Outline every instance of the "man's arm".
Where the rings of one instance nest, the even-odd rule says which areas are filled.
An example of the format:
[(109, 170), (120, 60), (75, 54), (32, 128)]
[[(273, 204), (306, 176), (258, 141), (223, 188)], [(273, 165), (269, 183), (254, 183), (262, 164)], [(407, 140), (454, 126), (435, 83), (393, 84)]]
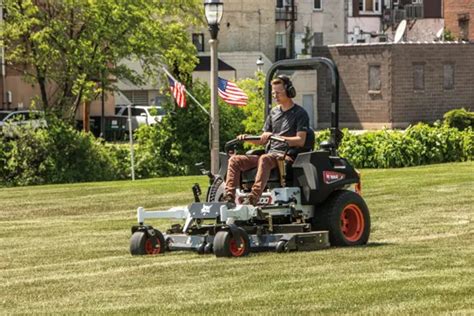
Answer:
[[(265, 145), (268, 141), (269, 138), (272, 134), (272, 128), (271, 115), (268, 115), (263, 128), (263, 132), (260, 136), (260, 140), (247, 140), (245, 141), (256, 145)], [(237, 139), (242, 140), (247, 136), (246, 134), (242, 134), (237, 136)]]
[(296, 136), (286, 137), (288, 136), (278, 136), (286, 140), (289, 146), (292, 147), (304, 147), (305, 142), (306, 140), (307, 132), (305, 131), (301, 131), (297, 132)]
[[(271, 132), (265, 132), (260, 135), (260, 140), (244, 140), (247, 142), (251, 143), (255, 145), (265, 145), (272, 134)], [(237, 136), (237, 139), (242, 140), (247, 136), (246, 134), (242, 134)]]
[[(284, 139), (285, 139), (290, 147), (303, 147), (305, 143), (306, 139), (307, 132), (303, 131), (297, 132), (297, 134), (298, 135), (289, 137), (290, 136), (277, 136)], [(272, 134), (271, 132), (264, 132), (261, 136), (260, 140), (247, 140), (245, 141), (256, 145), (265, 145)], [(243, 140), (247, 136), (246, 134), (242, 134), (237, 136), (238, 139)]]

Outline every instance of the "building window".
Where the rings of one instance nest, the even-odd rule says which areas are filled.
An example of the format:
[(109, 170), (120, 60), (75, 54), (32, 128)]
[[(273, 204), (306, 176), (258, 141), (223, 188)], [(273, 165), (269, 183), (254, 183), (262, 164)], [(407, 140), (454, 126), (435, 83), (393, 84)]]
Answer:
[(324, 0), (314, 0), (314, 4), (313, 9), (316, 10), (322, 10), (322, 1)]
[(460, 33), (460, 39), (464, 41), (469, 41), (469, 18), (470, 20), (469, 14), (459, 14), (458, 17), (458, 22)]
[(312, 94), (303, 94), (302, 98), (302, 105), (303, 107), (306, 111), (309, 117), (309, 121), (311, 129), (312, 128), (314, 128), (314, 95)]
[(443, 80), (443, 86), (445, 90), (450, 90), (454, 89), (454, 80), (455, 68), (454, 64), (444, 64), (443, 67), (443, 73), (444, 71)]
[(192, 41), (196, 48), (198, 52), (204, 52), (204, 34), (202, 33), (193, 33), (192, 36)]
[(276, 7), (279, 8), (283, 8), (283, 0), (277, 0), (276, 3)]
[(424, 64), (413, 64), (413, 74), (414, 86), (414, 90), (423, 90), (425, 89), (424, 82), (425, 78), (424, 73)]
[(374, 92), (380, 92), (381, 88), (381, 66), (379, 65), (369, 65), (369, 93)]
[(147, 106), (149, 105), (148, 97), (148, 93), (147, 91), (139, 90), (130, 90), (128, 91), (122, 91), (122, 92), (127, 99), (134, 105)]
[(280, 32), (276, 33), (276, 46), (283, 47), (287, 48), (286, 47), (286, 33), (284, 32)]
[(359, 11), (362, 13), (366, 13), (370, 14), (377, 13), (381, 13), (381, 1), (383, 0), (359, 0)]

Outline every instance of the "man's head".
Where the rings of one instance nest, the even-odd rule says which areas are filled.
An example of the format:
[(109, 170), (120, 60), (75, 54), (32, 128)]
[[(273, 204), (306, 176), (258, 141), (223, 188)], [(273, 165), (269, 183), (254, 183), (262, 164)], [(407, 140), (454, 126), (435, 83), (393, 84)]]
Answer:
[(287, 76), (281, 75), (274, 79), (273, 79), (271, 83), (272, 87), (272, 95), (278, 104), (292, 101), (290, 100), (296, 96), (296, 92), (291, 81)]

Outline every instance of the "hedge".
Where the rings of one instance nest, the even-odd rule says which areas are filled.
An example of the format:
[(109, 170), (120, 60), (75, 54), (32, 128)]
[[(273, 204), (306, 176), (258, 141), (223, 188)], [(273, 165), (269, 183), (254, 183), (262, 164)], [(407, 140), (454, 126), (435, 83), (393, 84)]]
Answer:
[[(75, 130), (71, 127), (59, 121), (52, 121), (47, 129), (30, 130), (25, 128), (13, 139), (0, 136), (0, 184), (5, 186), (94, 181), (125, 179), (130, 177), (130, 155), (128, 145), (120, 145), (106, 144), (90, 135)], [(420, 123), (402, 131), (382, 130), (355, 135), (347, 130), (343, 130), (344, 136), (339, 148), (340, 155), (348, 159), (356, 168), (384, 168), (403, 167), (437, 163), (474, 160), (474, 130), (469, 126), (461, 130), (445, 123), (432, 126)], [(172, 129), (147, 127), (137, 133), (136, 156), (136, 178), (170, 175), (195, 174), (199, 171), (192, 167), (195, 157), (208, 157), (207, 143), (198, 141), (204, 135), (197, 135), (186, 142), (178, 140)], [(329, 131), (316, 132), (316, 143), (329, 139)], [(192, 147), (197, 144), (200, 151), (197, 156)], [(194, 131), (190, 128), (185, 135), (191, 138)]]
[[(444, 124), (439, 124), (432, 126), (422, 123), (408, 127), (405, 131), (384, 130), (364, 133), (357, 135), (343, 129), (344, 136), (339, 148), (340, 155), (348, 159), (356, 168), (385, 168), (404, 167), (447, 162), (474, 160), (474, 134), (473, 129), (469, 127), (462, 131)], [(316, 144), (329, 139), (329, 130), (316, 133)]]
[(48, 128), (40, 129), (20, 128), (14, 138), (4, 136), (0, 136), (0, 184), (9, 186), (18, 185), (96, 181), (126, 178), (127, 172), (123, 168), (118, 159), (120, 155), (90, 134), (77, 131), (68, 125), (57, 120), (53, 120), (48, 124)]

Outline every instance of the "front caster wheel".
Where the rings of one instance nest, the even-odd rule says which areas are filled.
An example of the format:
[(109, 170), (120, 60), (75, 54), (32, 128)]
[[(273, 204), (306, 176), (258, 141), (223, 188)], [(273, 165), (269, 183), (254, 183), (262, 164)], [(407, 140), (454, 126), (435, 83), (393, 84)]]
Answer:
[(197, 249), (197, 253), (201, 255), (205, 253), (205, 248), (206, 244), (204, 243), (203, 243), (199, 245)]
[(281, 253), (286, 252), (288, 251), (287, 244), (288, 242), (285, 240), (280, 240), (276, 245), (275, 249), (277, 253)]
[(213, 246), (214, 254), (218, 257), (239, 257), (248, 256), (250, 249), (250, 243), (248, 235), (245, 230), (239, 227), (238, 229), (239, 233), (238, 239), (229, 231), (219, 231), (216, 235), (214, 239)]
[(205, 254), (209, 254), (213, 252), (213, 244), (211, 243), (207, 243), (204, 248), (204, 252)]
[(164, 253), (166, 245), (162, 233), (154, 228), (152, 232), (140, 231), (136, 231), (132, 236), (130, 240), (130, 251), (132, 255), (154, 255)]

